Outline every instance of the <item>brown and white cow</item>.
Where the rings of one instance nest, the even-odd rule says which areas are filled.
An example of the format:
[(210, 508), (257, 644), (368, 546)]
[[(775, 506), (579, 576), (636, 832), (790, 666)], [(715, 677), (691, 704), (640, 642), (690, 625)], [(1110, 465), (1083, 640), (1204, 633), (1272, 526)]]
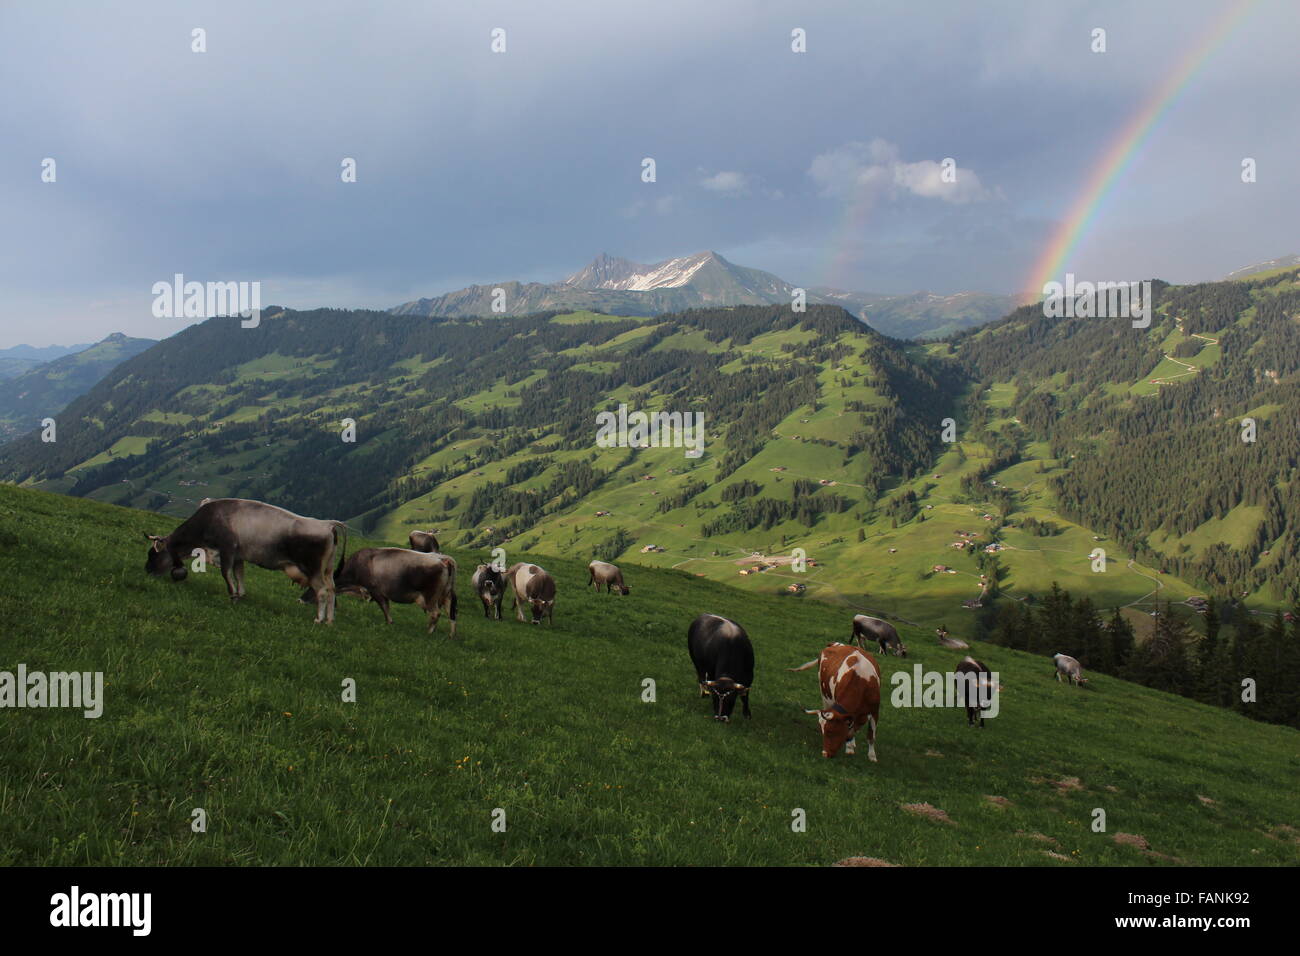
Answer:
[(502, 607), (506, 588), (505, 573), (489, 564), (480, 564), (476, 568), (471, 580), (471, 585), (483, 604), (485, 615), (489, 619), (495, 616), (499, 621), (502, 617)]
[(1056, 679), (1060, 682), (1063, 678), (1077, 686), (1087, 683), (1087, 679), (1082, 676), (1083, 670), (1078, 660), (1068, 655), (1057, 653), (1053, 657), (1056, 667)]
[(428, 633), (433, 633), (442, 613), (447, 613), (450, 623), (450, 638), (454, 638), (456, 632), (457, 600), (455, 590), (456, 563), (450, 556), (391, 547), (361, 549), (336, 571), (335, 584), (340, 594), (359, 594), (375, 601), (389, 624), (394, 623), (389, 608), (390, 602), (415, 604), (428, 614)]
[(843, 745), (848, 756), (856, 753), (855, 734), (860, 729), (866, 727), (869, 761), (877, 761), (874, 744), (879, 717), (881, 694), (881, 675), (874, 657), (865, 650), (847, 644), (833, 643), (823, 649), (818, 658), (791, 670), (804, 671), (818, 664), (823, 707), (804, 711), (809, 714), (817, 714), (823, 738), (823, 757), (832, 758)]
[(624, 584), (621, 571), (618, 567), (610, 563), (594, 559), (589, 565), (589, 585), (594, 584), (596, 592), (600, 592), (603, 584), (607, 593), (612, 593), (616, 591), (622, 595), (630, 594), (630, 588)]
[(536, 564), (526, 563), (515, 563), (506, 571), (506, 578), (513, 590), (515, 599), (514, 606), (519, 621), (524, 622), (525, 618), (521, 609), (523, 604), (528, 604), (531, 608), (533, 624), (539, 624), (544, 615), (553, 625), (553, 612), (556, 595), (556, 584), (550, 574)]
[(335, 548), (341, 537), (346, 555), (347, 527), (340, 521), (304, 517), (264, 502), (242, 499), (205, 499), (198, 509), (168, 536), (146, 535), (151, 544), (145, 571), (155, 575), (169, 574), (175, 581), (184, 580), (188, 572), (185, 562), (196, 548), (215, 553), (232, 602), (244, 596), (244, 561), (272, 570), (282, 570), (294, 583), (312, 589), (317, 607), (316, 622), (334, 622), (335, 594), (333, 572)]
[(412, 530), (408, 537), (410, 549), (419, 552), (430, 553), (440, 552), (440, 545), (434, 533), (428, 531)]
[(876, 641), (882, 654), (892, 653), (903, 658), (907, 658), (907, 649), (901, 640), (895, 627), (887, 621), (860, 613), (853, 618), (852, 642), (865, 649), (868, 641)]

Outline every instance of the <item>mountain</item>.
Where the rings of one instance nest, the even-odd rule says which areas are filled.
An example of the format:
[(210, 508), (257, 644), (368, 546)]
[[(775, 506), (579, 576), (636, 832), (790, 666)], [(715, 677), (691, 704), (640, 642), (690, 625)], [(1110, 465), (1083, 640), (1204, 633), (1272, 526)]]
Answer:
[[(62, 413), (57, 445), (27, 435), (5, 447), (0, 476), (35, 486), (183, 515), (204, 495), (263, 497), (302, 512), (342, 518), (397, 540), (412, 526), (436, 526), (455, 547), (512, 546), (678, 567), (750, 589), (804, 582), (816, 596), (971, 635), (994, 626), (999, 594), (1028, 600), (1056, 584), (1105, 608), (1121, 607), (1140, 629), (1167, 600), (1199, 627), (1190, 598), (1210, 595), (1242, 612), (1287, 607), (1300, 599), (1300, 341), (1300, 283), (1294, 270), (1253, 280), (1178, 286), (1154, 283), (1151, 327), (1135, 330), (1128, 320), (1048, 319), (1037, 305), (939, 342), (903, 343), (881, 336), (838, 307), (737, 306), (642, 317), (576, 312), (452, 319), (360, 311), (266, 309), (258, 334), (234, 333), (229, 320), (214, 319), (183, 331), (122, 364)], [(699, 460), (676, 448), (600, 447), (595, 413), (619, 407), (703, 413), (707, 443)], [(797, 546), (819, 561), (806, 579), (775, 569), (742, 576), (748, 555), (787, 556)], [(645, 284), (647, 271), (610, 259), (574, 282)], [(1095, 573), (1088, 557), (1098, 547), (1108, 554), (1108, 573)], [(344, 418), (356, 421), (357, 442), (340, 441)], [(1253, 419), (1257, 441), (1242, 442), (1242, 418)]]
[[(655, 315), (695, 308), (746, 305), (789, 305), (795, 286), (768, 272), (734, 265), (716, 252), (703, 252), (648, 265), (602, 254), (584, 268), (556, 284), (504, 282), (493, 285), (477, 285), (436, 297), (408, 302), (393, 309), (394, 314), (454, 317), (494, 315), (494, 289), (504, 290), (504, 315), (523, 315), (545, 310), (584, 310), (616, 315)], [(1016, 297), (981, 293), (886, 295), (819, 288), (807, 290), (807, 303), (839, 305), (884, 334), (899, 338), (930, 338), (1002, 317), (1021, 303)]]
[(89, 348), (90, 344), (67, 346), (54, 345), (45, 347), (37, 347), (21, 344), (10, 348), (0, 349), (0, 380), (15, 377), (44, 363)]
[(942, 295), (926, 292), (897, 295), (851, 292), (824, 287), (815, 287), (809, 292), (820, 301), (840, 305), (862, 318), (874, 328), (894, 338), (921, 340), (938, 339), (967, 328), (978, 327), (1003, 317), (1026, 303), (1026, 297), (1020, 296), (974, 292), (963, 292), (950, 295)]
[[(153, 345), (153, 340), (128, 337), (121, 333), (114, 333), (94, 345), (84, 347), (37, 365), (15, 377), (0, 382), (0, 441), (4, 441), (24, 431), (37, 428), (43, 418), (59, 415), (67, 404), (88, 390), (116, 366)], [(49, 353), (48, 349), (30, 351)]]
[(1017, 462), (1035, 447), (1044, 466), (1037, 479), (1058, 514), (1113, 538), (1111, 552), (1191, 581), (1225, 601), (1248, 600), (1289, 607), (1300, 602), (1300, 400), (1300, 268), (1239, 280), (1183, 286), (1154, 283), (1155, 306), (1149, 329), (1133, 329), (1128, 319), (1046, 318), (1041, 308), (1027, 306), (991, 326), (960, 334), (944, 345), (989, 397), (968, 407), (968, 418), (1003, 463)]
[(1237, 280), (1276, 270), (1293, 268), (1300, 265), (1300, 255), (1290, 255), (1244, 267), (1229, 273), (1225, 276), (1225, 280)]

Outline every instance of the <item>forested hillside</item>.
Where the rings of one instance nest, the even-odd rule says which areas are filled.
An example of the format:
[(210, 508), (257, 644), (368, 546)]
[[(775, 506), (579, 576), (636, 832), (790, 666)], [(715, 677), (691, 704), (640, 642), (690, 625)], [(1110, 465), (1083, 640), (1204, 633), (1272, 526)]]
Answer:
[(1291, 604), (1300, 599), (1300, 471), (1300, 290), (1295, 269), (1246, 281), (1178, 287), (1155, 283), (1155, 314), (1150, 330), (1134, 329), (1126, 319), (1046, 319), (1038, 309), (1025, 308), (985, 330), (956, 337), (951, 344), (965, 371), (988, 387), (1000, 382), (1015, 388), (1009, 409), (1017, 420), (1001, 428), (1010, 444), (1039, 440), (1049, 443), (1051, 457), (1069, 464), (1049, 481), (1063, 515), (1114, 536), (1129, 556), (1199, 583), (1226, 599), (1257, 593)]

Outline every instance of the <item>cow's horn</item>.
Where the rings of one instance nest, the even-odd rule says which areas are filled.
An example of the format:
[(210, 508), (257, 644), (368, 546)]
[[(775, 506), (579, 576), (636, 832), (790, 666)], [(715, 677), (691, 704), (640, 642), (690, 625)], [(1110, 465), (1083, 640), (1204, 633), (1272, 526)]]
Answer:
[(820, 714), (822, 710), (818, 709), (806, 709), (804, 712), (809, 715)]

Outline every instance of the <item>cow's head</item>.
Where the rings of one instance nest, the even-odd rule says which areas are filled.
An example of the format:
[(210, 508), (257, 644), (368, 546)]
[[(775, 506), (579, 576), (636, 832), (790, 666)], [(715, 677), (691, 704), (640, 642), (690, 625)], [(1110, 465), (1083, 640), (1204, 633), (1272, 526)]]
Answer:
[(823, 738), (823, 758), (832, 758), (853, 735), (855, 730), (855, 722), (853, 716), (847, 713), (840, 705), (836, 704), (831, 709), (823, 710), (814, 709), (804, 711), (809, 714), (817, 714)]
[[(705, 686), (712, 698), (714, 713), (714, 719), (724, 722), (729, 722), (737, 699), (748, 697), (749, 688), (727, 677), (716, 680), (705, 681)], [(747, 702), (744, 707), (749, 708)]]
[(618, 585), (617, 588), (620, 594), (625, 596), (630, 594), (630, 587), (625, 585)]
[(188, 571), (183, 562), (174, 556), (169, 546), (169, 539), (164, 536), (150, 535), (146, 533), (145, 537), (150, 541), (150, 549), (147, 555), (146, 566), (147, 573), (157, 576), (169, 574), (174, 581), (184, 580), (187, 576)]
[(528, 600), (532, 611), (532, 624), (540, 624), (543, 617), (549, 614), (555, 602), (554, 598), (547, 600), (535, 597)]
[(898, 655), (904, 658), (908, 657), (907, 652), (907, 648), (905, 644), (900, 640), (897, 645), (897, 651)]

